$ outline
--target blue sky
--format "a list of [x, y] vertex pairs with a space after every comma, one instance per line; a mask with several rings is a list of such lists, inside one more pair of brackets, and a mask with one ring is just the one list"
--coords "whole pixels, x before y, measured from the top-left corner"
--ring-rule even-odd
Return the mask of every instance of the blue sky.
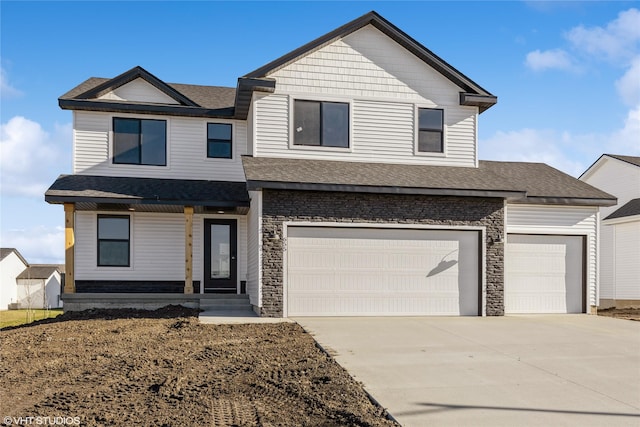
[[205, 2], [16, 2], [1, 0], [0, 5], [0, 95], [0, 246], [17, 247], [30, 262], [63, 262], [63, 209], [45, 204], [43, 193], [60, 173], [71, 173], [71, 112], [58, 109], [57, 98], [90, 76], [113, 77], [139, 64], [165, 82], [234, 86], [238, 77], [373, 9], [499, 98], [498, 104], [479, 117], [480, 159], [545, 162], [577, 177], [604, 152], [640, 156], [640, 2]]

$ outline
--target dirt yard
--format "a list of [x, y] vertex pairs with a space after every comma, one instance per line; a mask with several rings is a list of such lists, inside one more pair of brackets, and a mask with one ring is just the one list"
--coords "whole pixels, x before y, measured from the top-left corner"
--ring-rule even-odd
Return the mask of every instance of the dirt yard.
[[376, 426], [397, 425], [387, 419], [385, 411], [371, 402], [361, 387], [332, 359], [316, 347], [315, 341], [296, 324], [199, 325], [195, 311], [171, 307], [154, 312], [124, 310], [69, 313], [33, 324], [0, 331], [1, 358], [0, 363], [0, 421], [8, 417], [79, 417], [81, 426], [116, 425], [183, 426]]
[[613, 317], [622, 319], [640, 321], [640, 308], [612, 308], [610, 309], [598, 310], [598, 315], [603, 316]]

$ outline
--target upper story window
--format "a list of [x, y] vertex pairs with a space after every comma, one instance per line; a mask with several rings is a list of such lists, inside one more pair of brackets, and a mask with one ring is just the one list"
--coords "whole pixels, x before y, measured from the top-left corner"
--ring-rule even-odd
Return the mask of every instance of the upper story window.
[[160, 166], [166, 166], [166, 121], [161, 120], [126, 118], [113, 118], [113, 164], [120, 164], [149, 165]]
[[207, 158], [217, 158], [232, 159], [232, 124], [212, 123], [207, 123]]
[[420, 108], [418, 111], [419, 115], [418, 146], [418, 152], [437, 153], [444, 153], [444, 130], [443, 109], [438, 109]]
[[98, 215], [98, 232], [97, 261], [98, 266], [104, 266], [127, 267], [130, 265], [130, 216], [106, 215]]
[[349, 104], [347, 103], [300, 100], [294, 100], [294, 145], [315, 146], [336, 147], [349, 148]]

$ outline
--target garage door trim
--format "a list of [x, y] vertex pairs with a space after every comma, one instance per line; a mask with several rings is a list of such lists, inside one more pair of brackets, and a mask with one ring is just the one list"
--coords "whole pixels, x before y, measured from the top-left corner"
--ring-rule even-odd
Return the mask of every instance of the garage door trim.
[[[582, 254], [581, 258], [582, 268], [581, 299], [582, 313], [588, 313], [588, 241], [589, 235], [582, 233], [555, 233], [543, 232], [539, 233], [525, 232], [508, 232], [506, 242], [507, 244], [509, 241], [509, 236], [517, 235], [520, 236], [536, 236], [581, 237], [581, 244]], [[511, 261], [505, 256], [505, 273], [507, 269], [507, 264]], [[506, 287], [506, 279], [505, 281], [505, 289]]]
[[478, 316], [486, 316], [486, 280], [484, 267], [486, 263], [486, 246], [487, 242], [485, 226], [466, 226], [462, 225], [454, 226], [447, 226], [432, 224], [363, 223], [327, 222], [290, 221], [285, 221], [283, 224], [283, 252], [282, 257], [283, 313], [283, 317], [288, 317], [288, 259], [287, 255], [288, 247], [287, 243], [288, 239], [288, 227], [300, 228], [304, 227], [349, 228], [382, 229], [419, 230], [423, 231], [432, 230], [455, 231], [474, 231], [479, 233], [478, 250]]

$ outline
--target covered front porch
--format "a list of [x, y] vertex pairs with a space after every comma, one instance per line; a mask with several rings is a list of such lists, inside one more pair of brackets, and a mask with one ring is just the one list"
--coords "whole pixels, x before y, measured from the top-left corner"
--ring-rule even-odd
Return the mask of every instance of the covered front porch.
[[195, 308], [221, 302], [232, 304], [236, 299], [248, 304], [246, 293], [246, 215], [250, 206], [245, 182], [233, 182], [69, 175], [60, 177], [45, 194], [46, 202], [65, 205], [65, 255], [66, 277], [62, 298], [65, 302], [65, 310], [70, 311], [92, 308], [137, 308], [154, 309], [173, 303]]

